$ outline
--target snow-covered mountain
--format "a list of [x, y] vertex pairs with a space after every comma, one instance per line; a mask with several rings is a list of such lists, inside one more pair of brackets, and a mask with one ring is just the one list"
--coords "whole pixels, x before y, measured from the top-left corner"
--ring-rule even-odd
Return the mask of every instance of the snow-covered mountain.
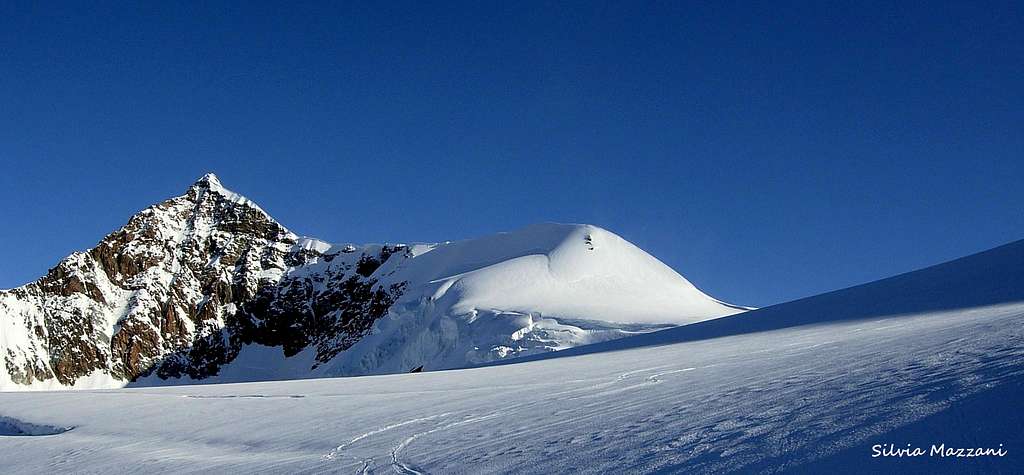
[[478, 239], [440, 244], [339, 245], [295, 235], [248, 199], [227, 189], [210, 173], [191, 185], [185, 194], [146, 208], [92, 249], [70, 255], [36, 282], [0, 293], [0, 352], [5, 370], [0, 373], [0, 390], [119, 387], [133, 381], [146, 385], [186, 380], [231, 381], [404, 372], [422, 365], [429, 369], [453, 368], [576, 346], [747, 311], [707, 296], [666, 265], [615, 234], [594, 226], [545, 224]]
[[[1024, 416], [1019, 407], [1024, 388], [1024, 240], [989, 251], [889, 279], [714, 320], [470, 369], [367, 377], [37, 393], [0, 392], [0, 457], [4, 471], [15, 473], [399, 473], [547, 474], [552, 473], [831, 473], [1021, 473], [1024, 462]], [[881, 456], [920, 448], [920, 456]]]

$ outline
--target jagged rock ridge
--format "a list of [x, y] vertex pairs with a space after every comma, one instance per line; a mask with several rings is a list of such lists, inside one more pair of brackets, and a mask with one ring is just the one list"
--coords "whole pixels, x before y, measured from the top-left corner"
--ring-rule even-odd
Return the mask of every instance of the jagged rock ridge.
[[253, 203], [225, 189], [211, 173], [190, 186], [186, 194], [149, 207], [131, 218], [124, 227], [105, 237], [93, 250], [71, 254], [36, 282], [0, 293], [0, 311], [6, 339], [4, 362], [12, 382], [23, 385], [54, 379], [66, 386], [98, 372], [107, 374], [114, 380], [131, 381], [154, 372], [162, 377], [206, 378], [235, 357], [242, 345], [255, 343], [283, 347], [286, 354], [291, 354], [315, 344], [318, 361], [326, 361], [352, 344], [379, 318], [402, 292], [400, 282], [382, 288], [372, 276], [374, 268], [401, 250], [401, 246], [352, 247], [335, 265], [315, 274], [301, 272], [307, 262], [323, 257]]

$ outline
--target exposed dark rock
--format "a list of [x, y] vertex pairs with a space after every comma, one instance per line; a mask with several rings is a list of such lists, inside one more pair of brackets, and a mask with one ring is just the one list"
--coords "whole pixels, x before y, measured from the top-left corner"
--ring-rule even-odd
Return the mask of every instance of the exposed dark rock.
[[111, 352], [115, 361], [112, 370], [113, 374], [124, 379], [132, 379], [147, 371], [154, 360], [161, 356], [162, 351], [160, 335], [148, 324], [132, 320], [123, 323], [120, 330], [115, 334], [111, 343]]

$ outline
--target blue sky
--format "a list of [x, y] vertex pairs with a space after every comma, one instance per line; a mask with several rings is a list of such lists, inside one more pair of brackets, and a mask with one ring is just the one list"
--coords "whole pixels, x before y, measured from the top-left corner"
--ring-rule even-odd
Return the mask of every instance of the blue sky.
[[1024, 238], [1024, 8], [1021, 3], [855, 3], [655, 2], [548, 2], [393, 3], [387, 6], [328, 4], [133, 4], [0, 4], [0, 288], [32, 281], [72, 250], [88, 248], [145, 206], [180, 193], [206, 171], [216, 172], [225, 185], [252, 198], [295, 232], [335, 241], [374, 242], [440, 241], [473, 237], [541, 221], [586, 222], [606, 227], [646, 249], [716, 297], [742, 304], [765, 305], [877, 279]]

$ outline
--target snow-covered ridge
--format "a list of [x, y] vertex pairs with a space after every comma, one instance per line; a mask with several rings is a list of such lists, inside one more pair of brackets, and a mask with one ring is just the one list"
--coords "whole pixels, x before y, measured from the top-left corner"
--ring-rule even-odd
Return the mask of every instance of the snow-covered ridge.
[[187, 380], [209, 381], [405, 372], [412, 368], [443, 369], [568, 348], [741, 312], [747, 308], [722, 303], [704, 294], [678, 273], [614, 233], [591, 225], [541, 224], [482, 238], [436, 244], [338, 244], [295, 235], [250, 200], [224, 186], [214, 174], [207, 174], [190, 186], [185, 194], [146, 208], [90, 250], [70, 255], [36, 283], [0, 292], [0, 353], [5, 369], [0, 375], [0, 389], [118, 387], [136, 379], [140, 385]]

